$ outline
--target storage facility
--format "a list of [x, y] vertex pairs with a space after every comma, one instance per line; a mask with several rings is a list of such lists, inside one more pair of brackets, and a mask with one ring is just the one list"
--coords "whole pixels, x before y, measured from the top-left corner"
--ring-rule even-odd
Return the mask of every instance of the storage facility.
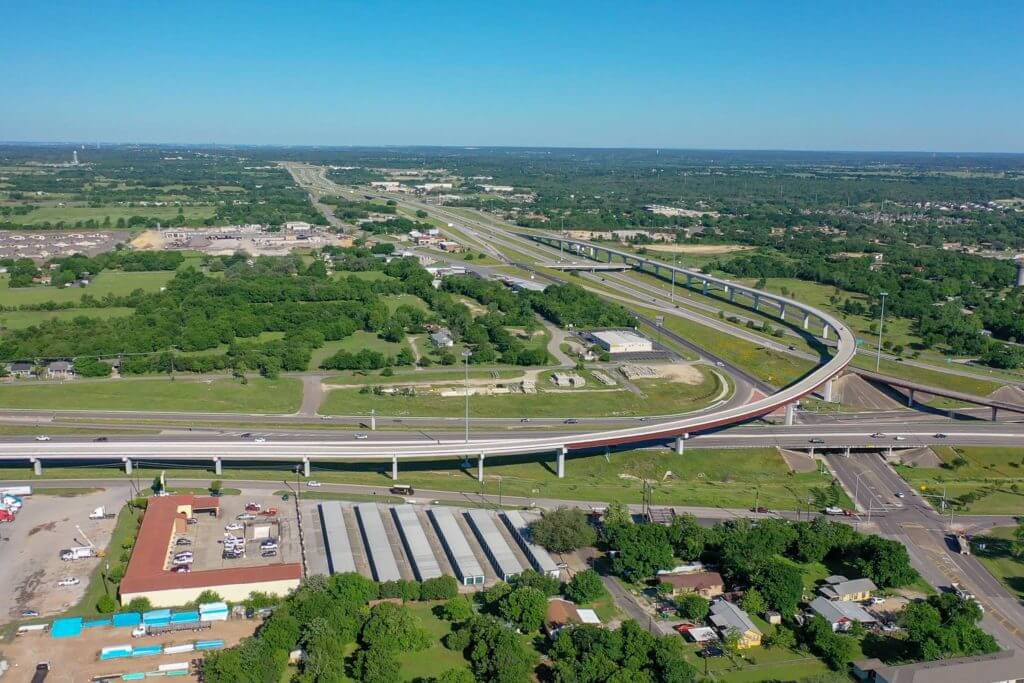
[[520, 513], [514, 509], [502, 512], [501, 516], [505, 524], [535, 570], [544, 575], [557, 579], [561, 579], [561, 570], [556, 562], [551, 557], [547, 550], [533, 542], [530, 529]]
[[443, 574], [431, 548], [414, 506], [406, 504], [392, 507], [391, 511], [417, 579], [421, 581], [439, 577]]
[[466, 511], [465, 515], [482, 547], [500, 579], [506, 581], [522, 572], [523, 568], [495, 523], [491, 512], [483, 509], [473, 509]]
[[458, 579], [466, 586], [483, 585], [485, 581], [485, 575], [459, 525], [452, 509], [443, 507], [432, 507], [428, 513]]
[[373, 572], [376, 581], [390, 581], [402, 579], [394, 554], [393, 549], [386, 532], [380, 509], [376, 503], [362, 503], [355, 506], [361, 529], [363, 540], [368, 552], [369, 559]]
[[650, 340], [630, 330], [605, 330], [592, 332], [592, 335], [599, 345], [611, 354], [624, 353], [649, 352], [653, 350], [653, 345]]
[[347, 527], [341, 503], [337, 501], [329, 501], [318, 504], [319, 513], [327, 551], [328, 567], [331, 574], [339, 573], [355, 572], [356, 568]]

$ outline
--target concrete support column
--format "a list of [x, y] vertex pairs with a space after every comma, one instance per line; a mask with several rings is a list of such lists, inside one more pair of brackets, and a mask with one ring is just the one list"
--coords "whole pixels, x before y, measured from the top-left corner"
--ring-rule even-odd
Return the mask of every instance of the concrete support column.
[[707, 295], [709, 287], [709, 282], [706, 280], [703, 281], [702, 294]]
[[888, 445], [887, 455], [887, 459], [891, 460], [893, 456], [893, 451], [894, 449], [892, 445]]
[[376, 429], [376, 417], [375, 413], [371, 413], [371, 417], [370, 426], [371, 431], [375, 431]]
[[688, 288], [692, 287], [692, 281], [693, 277], [691, 274], [687, 274], [686, 277], [686, 284], [687, 288]]
[[834, 378], [830, 378], [825, 384], [824, 391], [824, 402], [832, 402], [833, 400]]
[[484, 468], [485, 454], [481, 453], [478, 459], [478, 481], [482, 483], [484, 480]]
[[851, 454], [851, 447], [847, 446], [844, 450], [844, 457], [849, 458]]
[[753, 297], [753, 308], [756, 312], [758, 310], [760, 303], [760, 296], [755, 294]]
[[826, 322], [823, 326], [822, 337], [823, 341], [829, 339], [830, 327]]
[[35, 476], [42, 476], [42, 465], [41, 460], [33, 458], [31, 462], [33, 465], [33, 471]]
[[675, 453], [678, 455], [683, 455], [685, 451], [685, 440], [683, 436], [678, 436], [675, 441]]
[[124, 465], [125, 467], [125, 471], [126, 475], [131, 475], [133, 470], [133, 464], [131, 458], [123, 458]]
[[908, 399], [907, 403], [908, 407], [912, 407], [915, 402], [915, 389], [909, 389], [908, 394]]
[[729, 298], [730, 302], [734, 302], [735, 300], [736, 291], [735, 288], [730, 288], [729, 293]]
[[214, 471], [215, 475], [220, 476], [222, 475], [222, 460], [219, 458], [214, 458]]
[[398, 459], [397, 455], [393, 455], [392, 460], [392, 480], [397, 482], [398, 478]]
[[993, 406], [991, 408], [991, 419], [993, 422], [997, 421], [997, 411], [998, 411], [997, 407]]
[[302, 463], [303, 467], [303, 476], [307, 478], [311, 476], [311, 464], [309, 458], [304, 458]]
[[786, 319], [786, 304], [783, 302], [779, 302], [779, 316], [784, 322]]
[[793, 426], [795, 421], [795, 403], [788, 403], [785, 408], [785, 426]]
[[557, 452], [557, 458], [556, 469], [558, 479], [564, 478], [565, 474], [565, 457], [568, 449], [562, 446]]

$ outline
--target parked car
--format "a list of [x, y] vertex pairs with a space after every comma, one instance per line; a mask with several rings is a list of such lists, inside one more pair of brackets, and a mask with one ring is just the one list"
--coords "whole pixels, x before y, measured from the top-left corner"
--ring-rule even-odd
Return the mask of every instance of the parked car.
[[198, 522], [197, 518], [193, 517], [189, 517], [186, 521], [188, 525], [194, 525], [198, 523]]
[[255, 515], [251, 513], [242, 513], [236, 516], [236, 520], [243, 521], [248, 521], [256, 519]]
[[232, 531], [244, 529], [244, 525], [237, 522], [233, 522], [228, 524], [224, 527], [226, 531]]
[[188, 546], [192, 545], [192, 541], [187, 538], [179, 538], [175, 541], [177, 546]]
[[171, 571], [175, 573], [188, 573], [192, 570], [189, 564], [184, 564], [173, 567]]
[[39, 612], [35, 610], [24, 610], [20, 613], [22, 618], [33, 618], [39, 616]]
[[317, 488], [321, 487], [321, 483], [315, 480], [310, 480], [305, 484], [310, 488]]
[[76, 577], [67, 577], [58, 581], [57, 584], [58, 587], [68, 587], [75, 586], [80, 584], [80, 580]]
[[885, 598], [879, 596], [875, 596], [869, 599], [869, 605], [877, 605], [885, 603]]
[[250, 502], [245, 505], [245, 512], [259, 512], [263, 507], [259, 504], [254, 502]]
[[276, 557], [279, 552], [275, 549], [268, 549], [261, 552], [261, 557], [266, 558], [272, 557]]

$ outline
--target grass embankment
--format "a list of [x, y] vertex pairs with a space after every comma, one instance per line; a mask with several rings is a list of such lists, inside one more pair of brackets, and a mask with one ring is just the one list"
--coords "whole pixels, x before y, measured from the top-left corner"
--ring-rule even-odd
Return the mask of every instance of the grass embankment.
[[14, 409], [211, 412], [240, 413], [293, 413], [301, 404], [301, 382], [292, 378], [269, 379], [251, 377], [245, 385], [234, 379], [221, 379], [201, 381], [189, 377], [172, 380], [162, 377], [99, 381], [77, 380], [61, 384], [25, 384], [14, 386], [0, 386], [0, 408]]
[[[758, 504], [781, 510], [794, 510], [804, 505], [814, 489], [828, 486], [830, 479], [815, 473], [791, 474], [776, 449], [688, 449], [681, 457], [664, 450], [635, 451], [571, 458], [566, 463], [567, 478], [555, 477], [553, 457], [527, 456], [486, 461], [484, 484], [476, 481], [476, 463], [457, 460], [426, 462], [399, 462], [400, 482], [422, 489], [452, 491], [497, 496], [500, 487], [503, 496], [631, 503], [642, 503], [642, 478], [654, 481], [654, 503], [749, 509], [757, 495]], [[207, 468], [176, 468], [169, 472], [169, 479], [207, 481], [217, 477], [227, 483], [248, 480], [294, 482], [294, 463], [281, 462], [278, 469], [268, 469], [265, 463], [254, 465], [232, 462], [225, 466], [223, 475], [214, 477]], [[389, 486], [391, 463], [330, 463], [314, 462], [312, 477], [323, 483], [340, 483], [374, 486]], [[90, 479], [117, 476], [112, 467], [47, 467], [41, 477], [34, 477], [29, 467], [0, 469], [0, 480]], [[147, 482], [167, 468], [163, 466], [135, 465], [135, 478]], [[839, 505], [852, 508], [851, 502], [842, 495]], [[350, 494], [339, 494], [340, 499], [354, 499]]]
[[[538, 384], [538, 393], [491, 396], [471, 396], [470, 411], [472, 417], [544, 417], [635, 416], [684, 412], [705, 406], [720, 394], [722, 388], [719, 378], [707, 369], [700, 368], [702, 379], [697, 385], [667, 380], [639, 380], [634, 382], [644, 394], [639, 395], [621, 387], [607, 390], [590, 389], [595, 382], [590, 382], [586, 388], [556, 392]], [[319, 409], [319, 413], [330, 415], [364, 415], [375, 409], [378, 415], [457, 417], [464, 414], [465, 400], [464, 396], [442, 397], [435, 393], [420, 393], [415, 396], [394, 396], [360, 393], [360, 389], [340, 389], [331, 391]], [[457, 381], [451, 387], [458, 388]]]
[[961, 447], [932, 447], [943, 461], [943, 466], [933, 468], [898, 466], [897, 471], [906, 481], [927, 496], [938, 496], [927, 499], [937, 508], [944, 490], [948, 498], [958, 511], [971, 514], [998, 514], [1015, 515], [1024, 511], [1024, 448], [967, 446]]
[[1015, 527], [998, 527], [990, 530], [984, 536], [977, 536], [972, 539], [972, 551], [990, 573], [1006, 586], [1019, 599], [1024, 600], [1024, 558], [1014, 557], [1011, 544]]

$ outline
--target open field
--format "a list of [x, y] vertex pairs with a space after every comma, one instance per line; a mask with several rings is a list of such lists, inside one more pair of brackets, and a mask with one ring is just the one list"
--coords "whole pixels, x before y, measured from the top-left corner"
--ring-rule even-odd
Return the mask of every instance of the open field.
[[[462, 380], [465, 376], [465, 370], [449, 367], [436, 366], [417, 370], [409, 367], [395, 368], [393, 376], [381, 376], [379, 371], [343, 371], [328, 377], [323, 381], [327, 384], [341, 385], [390, 384], [406, 382], [435, 382]], [[508, 368], [485, 370], [470, 368], [469, 373], [469, 379], [505, 379], [523, 376], [523, 369]]]
[[441, 641], [451, 630], [451, 624], [435, 616], [432, 610], [440, 603], [425, 602], [407, 603], [406, 607], [420, 620], [422, 627], [426, 629], [431, 637], [431, 645], [425, 650], [418, 652], [405, 652], [398, 655], [403, 680], [410, 681], [439, 676], [449, 669], [456, 668], [469, 668], [467, 663], [461, 652], [446, 649]]
[[[24, 216], [19, 216], [16, 222], [26, 225], [40, 225], [47, 223], [53, 224], [64, 221], [66, 227], [72, 227], [76, 222], [94, 220], [101, 224], [108, 216], [113, 224], [120, 218], [128, 219], [132, 216], [143, 216], [171, 221], [179, 215], [177, 206], [127, 206], [116, 205], [103, 207], [73, 206], [41, 206]], [[205, 219], [214, 215], [214, 206], [185, 206], [181, 208], [186, 219]]]
[[263, 413], [290, 413], [297, 410], [301, 401], [301, 383], [292, 377], [273, 380], [252, 377], [245, 385], [233, 379], [198, 381], [190, 379], [145, 378], [137, 379], [89, 381], [78, 380], [62, 384], [51, 384], [0, 386], [0, 407], [18, 409], [156, 411], [189, 411]]
[[[359, 330], [344, 339], [325, 342], [321, 347], [313, 350], [309, 367], [310, 370], [318, 370], [323, 361], [342, 350], [355, 353], [363, 349], [378, 351], [388, 356], [393, 356], [401, 350], [404, 344], [389, 342], [382, 339], [375, 333]], [[385, 381], [389, 378], [381, 378]]]
[[[909, 483], [924, 494], [941, 497], [944, 491], [951, 502], [957, 505], [958, 511], [973, 514], [1020, 514], [1024, 506], [1024, 448], [984, 447], [966, 447], [933, 447], [945, 466], [933, 468], [898, 466], [897, 471]], [[939, 507], [938, 498], [930, 498], [932, 505]], [[958, 456], [964, 460], [958, 467], [955, 462]]]
[[350, 277], [371, 281], [388, 279], [392, 279], [382, 271], [334, 271], [334, 277], [338, 279], [342, 279]]
[[990, 530], [984, 535], [974, 537], [971, 541], [973, 553], [982, 563], [990, 573], [1006, 586], [1008, 590], [1020, 599], [1024, 599], [1024, 558], [1017, 558], [1013, 556], [1011, 543], [1014, 537], [1014, 527], [998, 527]]
[[108, 308], [80, 308], [49, 311], [8, 311], [0, 312], [0, 328], [11, 330], [22, 329], [51, 320], [71, 320], [80, 316], [103, 319], [130, 316], [134, 309], [122, 307], [110, 307]]
[[175, 273], [171, 271], [137, 272], [105, 271], [97, 275], [87, 287], [58, 288], [49, 286], [36, 286], [25, 288], [8, 288], [8, 274], [0, 275], [0, 305], [11, 306], [49, 302], [63, 303], [68, 302], [78, 302], [83, 294], [89, 294], [96, 298], [101, 298], [108, 294], [119, 296], [127, 295], [136, 289], [155, 291], [172, 279]]
[[[703, 381], [695, 385], [665, 380], [641, 380], [634, 382], [645, 394], [641, 396], [624, 389], [596, 390], [580, 389], [555, 392], [540, 384], [538, 394], [514, 394], [494, 396], [473, 396], [470, 400], [470, 415], [477, 417], [557, 417], [622, 416], [672, 413], [693, 410], [707, 405], [718, 396], [722, 388], [716, 376], [702, 368]], [[463, 396], [442, 397], [435, 393], [421, 393], [415, 396], [393, 396], [362, 393], [356, 389], [338, 389], [330, 392], [319, 410], [320, 414], [353, 415], [369, 414], [374, 408], [378, 415], [456, 417], [464, 414], [465, 400]]]
[[384, 300], [390, 311], [394, 312], [398, 308], [403, 305], [408, 305], [426, 311], [430, 310], [425, 301], [415, 295], [407, 294], [399, 294], [394, 295], [385, 296]]

